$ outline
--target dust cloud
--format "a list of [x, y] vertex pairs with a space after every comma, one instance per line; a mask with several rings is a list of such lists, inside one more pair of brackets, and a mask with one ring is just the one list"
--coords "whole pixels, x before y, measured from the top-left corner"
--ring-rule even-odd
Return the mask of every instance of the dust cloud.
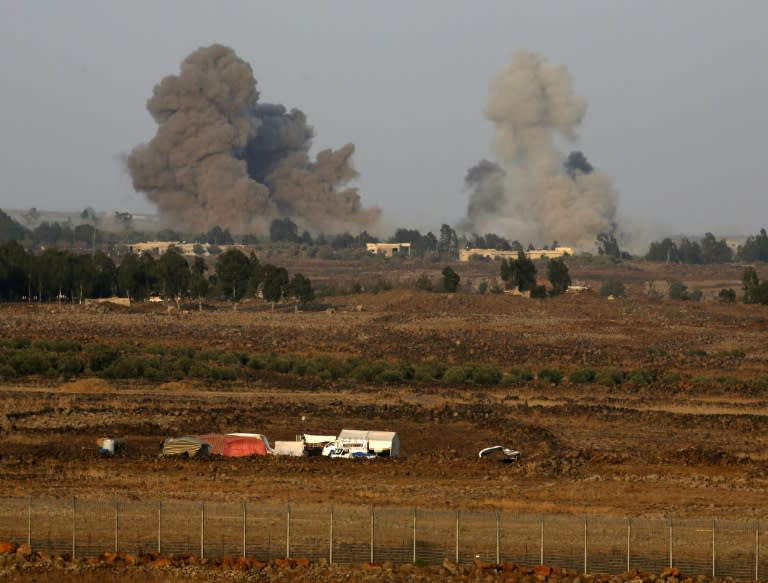
[[564, 67], [547, 63], [540, 55], [524, 51], [513, 54], [512, 62], [492, 79], [485, 115], [494, 125], [495, 134], [493, 146], [496, 162], [482, 161], [468, 171], [465, 181], [469, 194], [467, 218], [463, 228], [477, 232], [494, 232], [522, 241], [545, 243], [554, 241], [580, 248], [592, 248], [598, 233], [613, 232], [615, 227], [616, 199], [610, 180], [592, 167], [581, 152], [573, 152], [567, 159], [557, 148], [557, 140], [571, 142], [576, 141], [576, 132], [585, 115], [586, 103], [572, 92], [570, 76]]

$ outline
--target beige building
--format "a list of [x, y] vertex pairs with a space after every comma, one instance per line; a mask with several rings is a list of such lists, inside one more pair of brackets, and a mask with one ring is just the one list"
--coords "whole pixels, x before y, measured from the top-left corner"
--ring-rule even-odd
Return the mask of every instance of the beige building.
[[411, 247], [411, 243], [367, 243], [366, 247], [368, 252], [372, 254], [381, 255], [388, 257], [392, 257], [398, 255], [403, 255], [410, 256]]
[[[459, 249], [459, 261], [469, 261], [471, 256], [475, 255], [492, 259], [516, 259], [519, 253], [513, 250], [507, 251], [492, 249], [471, 248], [467, 249]], [[535, 249], [526, 252], [526, 257], [532, 260], [549, 259], [557, 258], [574, 254], [573, 248], [559, 246], [552, 250], [544, 249]]]

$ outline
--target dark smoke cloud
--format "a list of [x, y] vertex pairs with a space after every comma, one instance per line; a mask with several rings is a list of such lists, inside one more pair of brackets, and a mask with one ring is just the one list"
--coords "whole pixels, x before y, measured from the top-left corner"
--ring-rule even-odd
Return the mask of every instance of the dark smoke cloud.
[[590, 174], [594, 169], [585, 156], [581, 151], [575, 151], [570, 153], [564, 164], [565, 169], [571, 178], [575, 178], [577, 174]]
[[486, 111], [486, 116], [495, 126], [494, 151], [498, 164], [484, 162], [470, 170], [467, 182], [470, 192], [467, 225], [472, 231], [502, 233], [515, 239], [539, 242], [557, 241], [577, 247], [591, 247], [597, 234], [610, 230], [615, 216], [615, 196], [609, 180], [591, 166], [580, 152], [574, 152], [566, 161], [555, 145], [556, 139], [574, 140], [586, 109], [586, 104], [572, 93], [569, 74], [563, 67], [550, 64], [537, 54], [521, 51], [514, 55], [511, 63], [492, 80]]
[[264, 232], [273, 218], [290, 217], [302, 228], [326, 233], [373, 228], [381, 211], [362, 207], [357, 189], [344, 186], [357, 175], [351, 163], [354, 146], [350, 143], [338, 150], [323, 150], [311, 161], [309, 151], [314, 133], [304, 114], [296, 108], [288, 112], [283, 105], [259, 103], [255, 80], [250, 66], [226, 46], [214, 45], [196, 50], [181, 63], [180, 74], [166, 77], [156, 87], [146, 106], [158, 125], [156, 136], [147, 144], [137, 146], [127, 158], [135, 189], [144, 193], [176, 226], [193, 231], [206, 231], [216, 225], [238, 232]]
[[465, 179], [465, 187], [472, 192], [468, 210], [469, 223], [473, 223], [485, 215], [492, 215], [501, 211], [504, 205], [504, 189], [503, 184], [504, 172], [498, 164], [487, 160], [482, 160], [468, 170]]

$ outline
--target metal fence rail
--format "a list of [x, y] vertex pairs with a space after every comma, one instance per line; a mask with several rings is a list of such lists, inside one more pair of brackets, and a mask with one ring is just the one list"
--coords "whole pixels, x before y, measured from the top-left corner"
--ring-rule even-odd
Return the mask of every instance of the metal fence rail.
[[0, 539], [30, 544], [34, 550], [94, 557], [104, 551], [182, 553], [211, 558], [254, 556], [262, 560], [290, 557], [323, 558], [333, 563], [379, 562], [437, 564], [446, 559], [463, 564], [478, 558], [486, 562], [512, 562], [523, 565], [549, 564], [588, 573], [618, 573], [634, 569], [656, 572], [671, 566], [690, 576], [704, 575], [758, 580], [768, 569], [768, 553], [761, 553], [766, 539], [758, 520], [603, 517], [550, 514], [445, 511], [367, 506], [174, 501], [142, 501], [100, 498], [27, 498], [0, 498]]

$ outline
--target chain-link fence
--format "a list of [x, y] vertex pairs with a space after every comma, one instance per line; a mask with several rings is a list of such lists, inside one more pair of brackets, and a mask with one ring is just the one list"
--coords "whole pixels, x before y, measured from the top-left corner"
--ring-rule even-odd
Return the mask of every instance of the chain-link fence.
[[333, 563], [380, 562], [438, 564], [445, 559], [464, 564], [476, 558], [489, 562], [529, 565], [547, 564], [589, 573], [618, 573], [635, 569], [658, 572], [667, 567], [676, 567], [688, 575], [728, 576], [756, 580], [768, 571], [768, 558], [761, 555], [765, 537], [758, 520], [677, 519], [670, 517], [659, 519], [489, 512], [469, 512], [364, 506], [178, 501], [141, 501], [113, 499], [0, 498], [0, 539], [29, 544], [36, 550], [94, 557], [103, 551], [130, 552], [186, 553], [212, 558], [244, 555], [266, 560], [288, 557], [324, 558]]

